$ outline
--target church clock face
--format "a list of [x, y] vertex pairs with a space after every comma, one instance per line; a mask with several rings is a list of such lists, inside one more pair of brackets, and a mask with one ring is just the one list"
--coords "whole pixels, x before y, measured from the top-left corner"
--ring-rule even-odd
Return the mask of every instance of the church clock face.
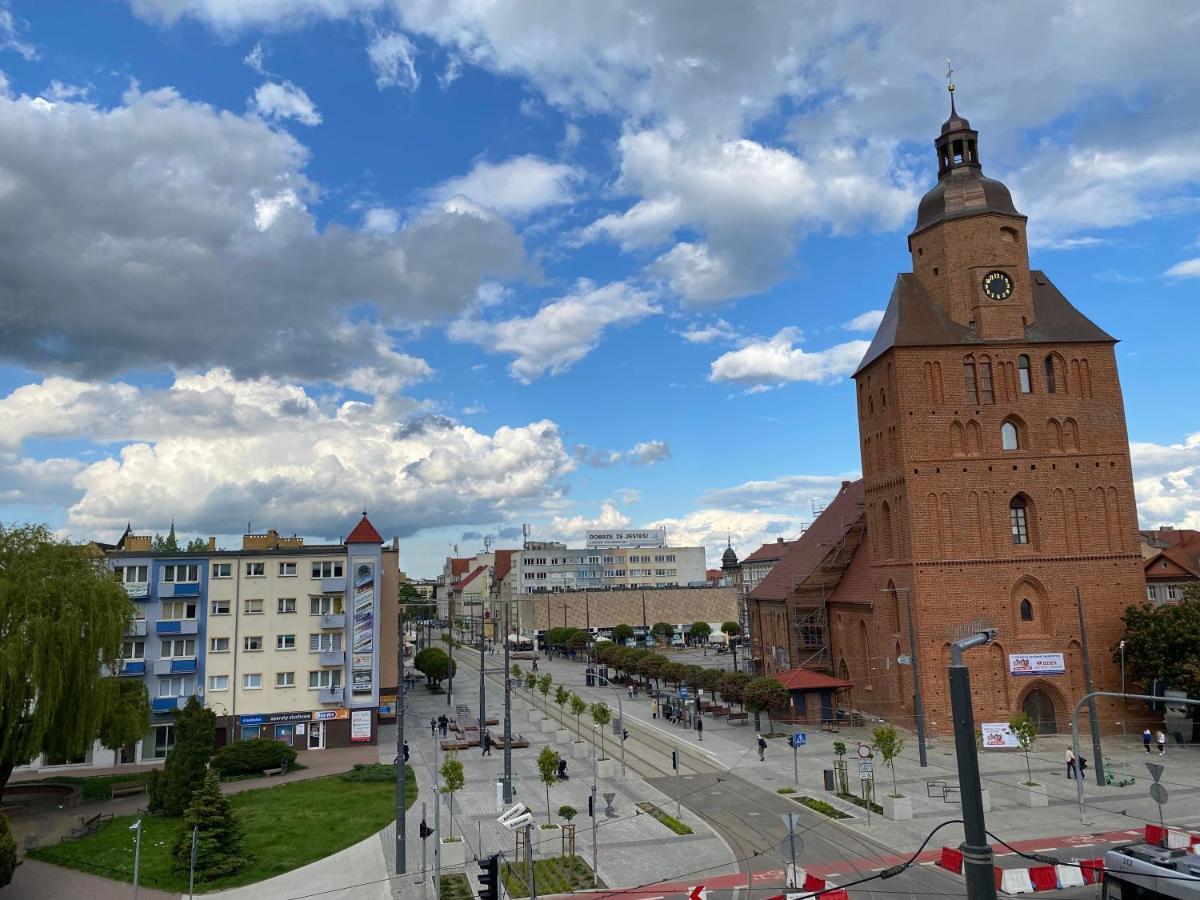
[[985, 293], [989, 298], [999, 301], [1007, 299], [1011, 295], [1013, 288], [1012, 280], [1004, 272], [998, 271], [992, 271], [985, 275], [982, 281], [982, 286]]

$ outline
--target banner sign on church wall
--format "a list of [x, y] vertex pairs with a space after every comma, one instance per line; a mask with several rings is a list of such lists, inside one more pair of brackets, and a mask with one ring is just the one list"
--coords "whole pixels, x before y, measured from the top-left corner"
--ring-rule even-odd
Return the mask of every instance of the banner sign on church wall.
[[1036, 654], [1009, 654], [1009, 662], [1010, 674], [1014, 676], [1039, 675], [1060, 675], [1066, 672], [1063, 653], [1038, 653]]

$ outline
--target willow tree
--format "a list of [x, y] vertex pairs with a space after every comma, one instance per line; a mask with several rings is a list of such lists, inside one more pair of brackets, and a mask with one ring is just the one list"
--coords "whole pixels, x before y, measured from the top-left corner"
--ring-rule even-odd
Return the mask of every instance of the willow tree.
[[57, 539], [44, 525], [0, 526], [0, 793], [15, 767], [40, 755], [73, 757], [86, 751], [99, 734], [113, 706], [120, 702], [116, 678], [107, 675], [117, 670], [123, 637], [133, 616], [133, 604], [103, 563], [81, 546]]

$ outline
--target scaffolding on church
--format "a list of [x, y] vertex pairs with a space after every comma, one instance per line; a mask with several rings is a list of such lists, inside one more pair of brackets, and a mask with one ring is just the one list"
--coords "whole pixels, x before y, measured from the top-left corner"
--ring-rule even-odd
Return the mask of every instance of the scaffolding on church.
[[794, 611], [795, 645], [797, 649], [796, 660], [799, 667], [828, 672], [833, 669], [827, 607], [828, 599], [848, 569], [853, 555], [866, 533], [865, 519], [860, 511], [854, 522], [844, 525], [839, 539], [819, 544], [826, 551], [817, 567], [799, 582], [794, 582], [789, 593]]

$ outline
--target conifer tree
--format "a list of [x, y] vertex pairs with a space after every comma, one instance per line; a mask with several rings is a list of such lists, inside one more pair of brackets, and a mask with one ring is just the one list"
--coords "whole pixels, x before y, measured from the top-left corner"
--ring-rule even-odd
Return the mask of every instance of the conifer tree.
[[215, 737], [215, 713], [202, 706], [195, 696], [189, 698], [185, 707], [175, 717], [176, 744], [168, 754], [160, 777], [151, 779], [148, 787], [151, 811], [159, 811], [168, 816], [179, 816], [185, 814], [194, 793], [202, 783], [209, 761], [212, 757]]
[[208, 881], [235, 873], [249, 861], [243, 848], [244, 830], [234, 814], [228, 799], [221, 791], [216, 774], [213, 770], [208, 770], [191, 800], [184, 817], [185, 828], [181, 832], [173, 849], [175, 872], [184, 877], [188, 875], [191, 857], [193, 829], [198, 829], [195, 877], [197, 882]]

